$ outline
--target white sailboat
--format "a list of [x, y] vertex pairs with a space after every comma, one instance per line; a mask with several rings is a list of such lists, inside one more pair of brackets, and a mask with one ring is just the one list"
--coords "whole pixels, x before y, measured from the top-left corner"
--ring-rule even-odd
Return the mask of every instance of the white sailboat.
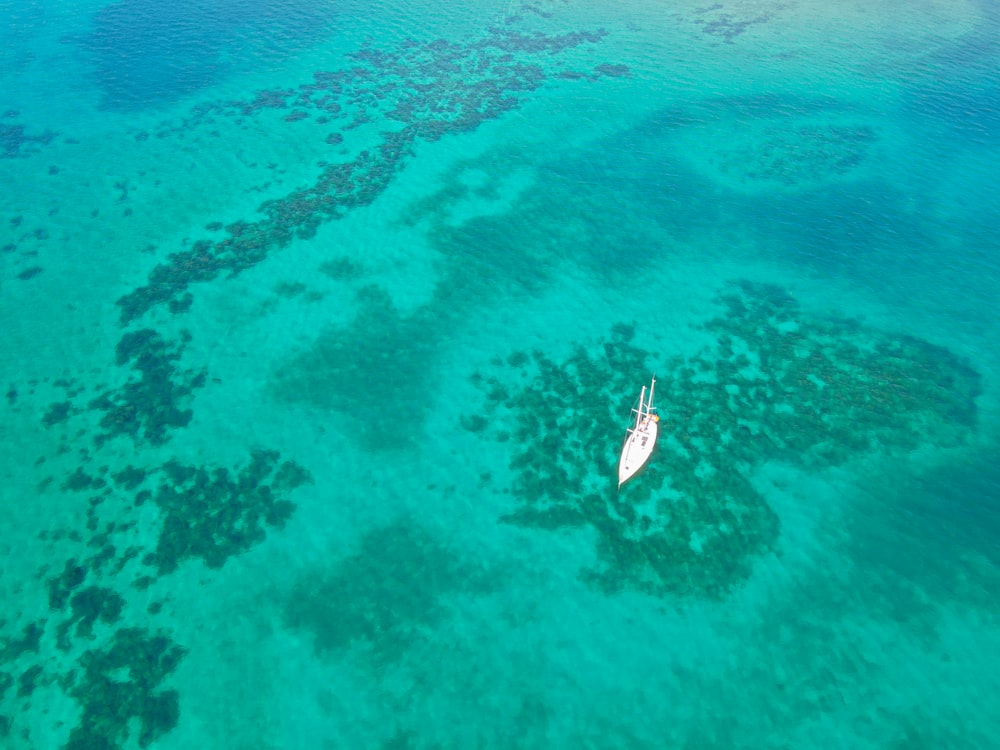
[[649, 460], [658, 435], [658, 418], [653, 402], [655, 382], [655, 375], [649, 387], [649, 398], [646, 400], [646, 385], [642, 387], [638, 407], [632, 410], [635, 420], [628, 430], [622, 449], [619, 463], [618, 482], [619, 487], [636, 474]]

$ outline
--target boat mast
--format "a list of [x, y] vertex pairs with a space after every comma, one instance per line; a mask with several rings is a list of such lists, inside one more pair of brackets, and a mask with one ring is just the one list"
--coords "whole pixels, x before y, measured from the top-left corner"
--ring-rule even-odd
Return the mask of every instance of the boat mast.
[[651, 383], [650, 390], [650, 394], [648, 402], [647, 415], [649, 414], [652, 408], [654, 390], [655, 388], [655, 376], [654, 376]]
[[644, 401], [646, 388], [644, 385], [641, 390], [639, 406], [637, 413], [636, 422], [633, 430], [637, 430], [640, 426], [643, 413]]

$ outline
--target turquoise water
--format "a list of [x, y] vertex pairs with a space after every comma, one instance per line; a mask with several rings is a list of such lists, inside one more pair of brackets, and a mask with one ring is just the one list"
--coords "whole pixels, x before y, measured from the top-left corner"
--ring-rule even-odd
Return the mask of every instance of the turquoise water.
[[[994, 748], [1000, 724], [988, 696], [1000, 692], [1000, 470], [997, 464], [1000, 356], [1000, 9], [995, 2], [757, 3], [381, 2], [13, 2], [0, 33], [0, 385], [4, 385], [0, 503], [0, 746], [14, 748]], [[615, 493], [615, 460], [631, 405], [655, 371], [662, 435], [646, 472]]]

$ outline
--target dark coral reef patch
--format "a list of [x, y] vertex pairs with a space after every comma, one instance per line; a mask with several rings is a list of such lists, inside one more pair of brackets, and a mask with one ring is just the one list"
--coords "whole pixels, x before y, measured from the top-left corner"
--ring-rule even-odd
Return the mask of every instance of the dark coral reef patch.
[[43, 269], [38, 266], [32, 266], [18, 273], [17, 278], [21, 280], [29, 280], [42, 273]]
[[[64, 747], [73, 749], [148, 746], [178, 723], [179, 696], [161, 685], [183, 657], [185, 650], [157, 629], [133, 627], [137, 614], [125, 591], [130, 588], [146, 588], [194, 558], [215, 569], [264, 540], [266, 528], [280, 528], [295, 510], [286, 495], [310, 480], [308, 472], [294, 461], [281, 461], [277, 451], [257, 450], [243, 466], [232, 469], [214, 465], [189, 466], [173, 460], [157, 467], [128, 466], [115, 472], [105, 465], [88, 472], [79, 468], [61, 482], [63, 490], [87, 496], [87, 536], [74, 529], [41, 534], [40, 538], [71, 542], [80, 552], [62, 561], [50, 575], [46, 565], [37, 575], [48, 591], [49, 619], [24, 624], [18, 637], [10, 636], [20, 613], [10, 622], [0, 616], [0, 669], [12, 664], [13, 672], [0, 671], [0, 694], [16, 685], [19, 697], [29, 699], [38, 685], [58, 686], [80, 704], [81, 716]], [[148, 501], [159, 507], [160, 523], [151, 549], [147, 531], [127, 516]], [[67, 668], [61, 660], [38, 661], [35, 654], [81, 655]], [[144, 625], [161, 612], [163, 602], [153, 602], [138, 616]]]
[[753, 27], [769, 23], [782, 11], [790, 6], [779, 2], [770, 3], [755, 4], [744, 10], [739, 8], [736, 13], [726, 12], [726, 6], [717, 3], [695, 10], [691, 19], [694, 24], [701, 27], [702, 33], [721, 39], [729, 45]]
[[244, 552], [264, 539], [266, 527], [281, 528], [294, 511], [294, 504], [282, 498], [283, 494], [311, 480], [307, 472], [295, 462], [280, 462], [277, 451], [254, 451], [249, 463], [233, 475], [227, 469], [186, 466], [172, 460], [162, 468], [166, 478], [152, 497], [163, 513], [163, 524], [156, 548], [143, 561], [155, 567], [159, 575], [171, 572], [187, 558], [200, 558], [209, 568], [220, 568], [230, 557]]
[[[105, 493], [91, 497], [88, 516], [92, 533], [87, 545], [100, 551], [84, 561], [74, 558], [67, 560], [61, 573], [48, 580], [51, 609], [62, 609], [78, 587], [109, 562], [116, 571], [137, 555], [133, 523], [112, 522], [100, 533], [97, 507], [107, 503], [111, 513], [123, 514], [151, 500], [161, 510], [162, 522], [155, 548], [142, 558], [142, 563], [155, 569], [156, 576], [171, 573], [188, 558], [199, 558], [212, 568], [219, 568], [232, 556], [243, 553], [264, 539], [266, 527], [281, 528], [294, 512], [295, 505], [284, 496], [312, 480], [309, 472], [294, 461], [282, 461], [279, 452], [271, 450], [253, 450], [246, 465], [233, 470], [215, 465], [187, 465], [173, 459], [156, 468], [142, 469], [130, 466], [112, 475], [116, 487], [111, 488], [103, 478], [88, 475], [79, 468], [63, 484], [64, 489], [81, 492], [102, 488]], [[117, 551], [120, 547], [126, 551], [120, 557]]]
[[29, 134], [24, 125], [4, 122], [0, 118], [0, 158], [12, 158], [25, 157], [36, 153], [40, 147], [51, 143], [57, 134], [48, 131], [38, 135]]
[[[956, 445], [975, 429], [979, 375], [949, 351], [912, 337], [887, 335], [852, 321], [805, 316], [794, 299], [778, 287], [744, 282], [731, 285], [719, 299], [724, 313], [706, 324], [716, 342], [692, 359], [658, 360], [632, 343], [634, 328], [619, 324], [602, 346], [580, 347], [567, 360], [557, 363], [540, 352], [515, 352], [490, 375], [474, 377], [485, 396], [484, 418], [465, 424], [471, 432], [513, 443], [513, 494], [517, 502], [505, 521], [540, 528], [587, 527], [596, 532], [600, 566], [583, 574], [586, 580], [609, 592], [629, 587], [655, 594], [722, 596], [749, 577], [754, 560], [775, 546], [780, 521], [752, 483], [753, 471], [768, 460], [780, 460], [815, 468], [833, 466], [869, 451], [904, 452], [922, 444]], [[607, 437], [620, 433], [627, 406], [619, 401], [654, 370], [660, 373], [657, 391], [662, 418], [657, 454], [641, 478], [615, 493], [616, 444]]]
[[[600, 42], [606, 32], [574, 32], [556, 35], [529, 34], [494, 29], [488, 37], [464, 44], [441, 39], [426, 43], [409, 41], [390, 51], [366, 47], [351, 55], [352, 68], [336, 71], [316, 71], [312, 81], [293, 88], [259, 91], [252, 100], [201, 105], [181, 127], [187, 129], [220, 116], [235, 118], [255, 116], [266, 110], [284, 110], [288, 124], [309, 117], [343, 121], [342, 131], [378, 122], [383, 128], [373, 145], [345, 161], [325, 165], [315, 183], [260, 205], [257, 220], [235, 222], [225, 227], [227, 238], [197, 241], [190, 249], [174, 253], [152, 271], [146, 284], [118, 299], [123, 323], [130, 322], [163, 303], [183, 310], [178, 301], [192, 284], [213, 280], [220, 274], [237, 275], [298, 238], [310, 238], [323, 223], [342, 218], [349, 210], [371, 204], [406, 164], [417, 142], [437, 140], [446, 135], [466, 132], [519, 106], [523, 98], [559, 73], [547, 70], [559, 52], [584, 44]], [[618, 77], [628, 74], [624, 65], [598, 65], [584, 78]], [[343, 134], [337, 133], [327, 138], [330, 145], [342, 144]]]
[[[85, 411], [101, 412], [100, 429], [91, 431], [94, 446], [100, 448], [105, 442], [126, 435], [136, 444], [161, 445], [168, 440], [171, 432], [187, 425], [194, 414], [189, 405], [195, 391], [206, 383], [206, 369], [184, 369], [178, 366], [191, 335], [183, 330], [177, 341], [171, 341], [152, 328], [126, 332], [121, 338], [115, 350], [115, 365], [132, 371], [119, 385], [112, 387], [102, 384], [92, 388], [90, 399], [82, 395], [89, 389], [61, 378], [51, 384], [64, 390], [67, 399], [50, 403], [41, 420], [46, 428], [64, 424]], [[67, 481], [82, 481], [82, 476], [74, 476]]]
[[64, 750], [89, 750], [93, 748], [111, 748], [123, 746], [130, 733], [131, 725], [138, 725], [138, 747], [147, 747], [175, 726], [179, 718], [179, 696], [176, 690], [162, 688], [161, 684], [174, 670], [184, 656], [184, 650], [162, 634], [155, 634], [141, 628], [124, 628], [117, 631], [107, 648], [87, 651], [79, 660], [83, 673], [74, 677], [69, 692], [81, 705], [82, 715], [79, 723], [71, 733]]
[[[101, 431], [94, 435], [94, 442], [97, 447], [116, 437], [127, 436], [137, 443], [162, 444], [167, 441], [170, 431], [186, 426], [192, 417], [192, 411], [187, 406], [195, 390], [205, 385], [205, 369], [183, 370], [177, 366], [190, 335], [184, 332], [178, 342], [172, 342], [151, 328], [124, 333], [116, 348], [116, 365], [129, 368], [134, 372], [118, 387], [105, 389], [87, 403], [87, 409], [103, 412], [100, 422]], [[81, 410], [72, 400], [52, 403], [42, 418], [43, 424], [48, 427], [63, 423]]]

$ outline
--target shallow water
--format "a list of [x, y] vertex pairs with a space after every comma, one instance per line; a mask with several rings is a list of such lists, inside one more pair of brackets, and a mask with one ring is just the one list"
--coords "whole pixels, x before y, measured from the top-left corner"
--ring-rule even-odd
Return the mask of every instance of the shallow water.
[[[1000, 13], [994, 3], [617, 3], [314, 3], [16, 3], [0, 33], [0, 341], [4, 417], [0, 424], [0, 742], [4, 747], [481, 748], [988, 748], [1000, 729], [983, 698], [997, 691], [1000, 489], [996, 468], [999, 358]], [[655, 371], [662, 437], [645, 473], [615, 493], [615, 463], [630, 405]]]

